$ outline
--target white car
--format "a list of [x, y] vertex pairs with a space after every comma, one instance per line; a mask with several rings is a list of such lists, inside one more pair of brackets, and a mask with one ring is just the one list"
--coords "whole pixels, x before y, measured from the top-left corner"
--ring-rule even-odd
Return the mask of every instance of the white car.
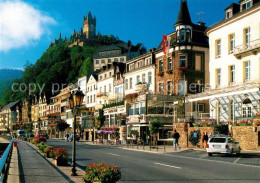
[[241, 153], [240, 152], [241, 149], [238, 142], [235, 141], [232, 137], [228, 136], [223, 136], [219, 135], [221, 136], [215, 136], [208, 140], [207, 146], [206, 150], [208, 154], [208, 156], [212, 156], [212, 154], [230, 154], [236, 153], [237, 155]]

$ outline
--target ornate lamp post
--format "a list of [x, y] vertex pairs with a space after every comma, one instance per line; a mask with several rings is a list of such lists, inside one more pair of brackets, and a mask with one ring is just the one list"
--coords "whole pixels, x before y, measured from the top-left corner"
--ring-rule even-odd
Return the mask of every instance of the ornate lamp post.
[[76, 161], [75, 157], [76, 153], [76, 117], [80, 106], [82, 105], [84, 96], [83, 92], [81, 91], [79, 87], [78, 86], [78, 90], [72, 92], [69, 98], [69, 106], [72, 111], [74, 116], [73, 129], [73, 143], [72, 160], [72, 176], [77, 176], [76, 171]]

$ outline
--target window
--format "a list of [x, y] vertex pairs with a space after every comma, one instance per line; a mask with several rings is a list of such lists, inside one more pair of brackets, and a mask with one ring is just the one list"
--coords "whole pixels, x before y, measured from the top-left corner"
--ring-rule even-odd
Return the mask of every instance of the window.
[[185, 40], [185, 29], [181, 29], [179, 35], [180, 33], [179, 38], [180, 43], [181, 42], [184, 42]]
[[204, 107], [205, 109], [205, 105], [203, 104], [198, 104], [198, 112], [203, 113], [205, 112]]
[[104, 93], [106, 93], [106, 86], [104, 86]]
[[94, 93], [93, 102], [95, 102], [95, 99], [96, 97]]
[[130, 81], [130, 89], [134, 88], [133, 87], [132, 83], [132, 79], [131, 77], [129, 83]]
[[217, 85], [218, 88], [221, 84], [221, 69], [217, 69], [216, 71], [217, 75], [217, 83], [216, 81]]
[[163, 93], [163, 83], [159, 83], [159, 93]]
[[140, 103], [135, 103], [135, 113], [133, 114], [138, 115], [140, 114]]
[[109, 72], [109, 76], [111, 77], [112, 76], [112, 72]]
[[102, 76], [100, 76], [100, 80], [102, 80]]
[[140, 103], [141, 107], [141, 114], [145, 114], [145, 102], [142, 102]]
[[159, 60], [159, 72], [163, 72], [163, 60]]
[[134, 65], [135, 64], [130, 64], [129, 67], [129, 71], [133, 71]]
[[249, 117], [252, 117], [252, 108], [249, 106], [245, 106], [242, 108], [243, 118]]
[[134, 114], [133, 110], [134, 112], [134, 104], [130, 104], [129, 109], [129, 115], [133, 115]]
[[146, 74], [142, 74], [142, 82], [145, 83], [146, 83]]
[[216, 58], [219, 58], [221, 55], [221, 40], [217, 40], [216, 43]]
[[172, 58], [170, 57], [168, 57], [168, 70], [172, 70]]
[[247, 0], [249, 1], [245, 1], [244, 5], [243, 3], [242, 6], [242, 11], [249, 9], [251, 6], [251, 0]]
[[105, 64], [105, 60], [101, 60], [101, 64]]
[[152, 83], [152, 72], [149, 72], [148, 75], [148, 83]]
[[232, 10], [228, 10], [226, 13], [226, 19], [233, 17], [232, 16]]
[[235, 65], [231, 65], [233, 66], [230, 66], [230, 81], [231, 83], [235, 82]]
[[200, 71], [202, 70], [202, 56], [200, 55], [196, 55], [195, 58], [195, 70]]
[[120, 62], [124, 62], [124, 58], [122, 56], [120, 59]]
[[114, 58], [114, 61], [117, 62], [118, 62], [118, 58]]
[[246, 81], [250, 80], [251, 76], [250, 78], [251, 74], [251, 66], [250, 61], [246, 62], [245, 63], [245, 79]]
[[147, 58], [145, 59], [146, 61], [145, 60], [146, 65], [150, 65], [151, 63], [151, 58]]
[[138, 75], [137, 78], [137, 83], [140, 83], [141, 82], [140, 77], [140, 75]]
[[111, 59], [108, 59], [108, 63], [110, 64], [111, 63]]
[[99, 64], [99, 60], [96, 60], [96, 64]]
[[128, 88], [128, 79], [126, 79], [125, 85], [126, 91]]
[[104, 78], [107, 78], [107, 74], [105, 74]]
[[90, 103], [92, 103], [92, 95], [90, 98]]
[[170, 95], [171, 93], [171, 81], [168, 81], [167, 84], [167, 95]]
[[245, 40], [245, 44], [249, 44], [250, 40], [250, 28], [246, 28], [244, 31]]
[[112, 88], [110, 83], [109, 86], [109, 92], [111, 92]]
[[179, 67], [186, 67], [186, 56], [184, 55], [180, 55], [179, 58]]
[[89, 95], [87, 98], [87, 103], [89, 103]]
[[229, 36], [229, 45], [230, 43], [229, 49], [229, 53], [233, 53], [233, 51], [235, 47], [235, 36], [236, 35], [232, 34], [230, 35]]
[[100, 94], [102, 91], [102, 87], [100, 87]]

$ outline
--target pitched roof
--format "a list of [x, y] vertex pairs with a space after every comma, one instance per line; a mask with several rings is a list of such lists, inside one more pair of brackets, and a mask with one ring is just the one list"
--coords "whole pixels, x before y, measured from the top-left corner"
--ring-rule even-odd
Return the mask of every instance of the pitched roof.
[[12, 102], [2, 108], [1, 111], [5, 110], [6, 109], [10, 108], [14, 106], [21, 101], [19, 101], [18, 99], [18, 101]]
[[180, 8], [179, 11], [177, 21], [174, 26], [179, 25], [192, 25], [192, 23], [189, 11], [188, 9], [187, 0], [181, 0]]

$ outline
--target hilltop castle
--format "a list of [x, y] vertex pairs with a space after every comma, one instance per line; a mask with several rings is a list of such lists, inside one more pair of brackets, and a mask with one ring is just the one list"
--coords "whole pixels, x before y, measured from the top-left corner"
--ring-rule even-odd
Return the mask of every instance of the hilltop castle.
[[81, 30], [78, 32], [75, 31], [75, 28], [70, 38], [70, 43], [69, 47], [71, 47], [74, 45], [84, 46], [87, 45], [91, 45], [95, 44], [96, 41], [97, 43], [96, 28], [96, 19], [95, 15], [93, 19], [93, 15], [92, 17], [90, 10], [87, 15], [87, 17], [84, 16], [83, 21], [83, 29], [81, 26]]

